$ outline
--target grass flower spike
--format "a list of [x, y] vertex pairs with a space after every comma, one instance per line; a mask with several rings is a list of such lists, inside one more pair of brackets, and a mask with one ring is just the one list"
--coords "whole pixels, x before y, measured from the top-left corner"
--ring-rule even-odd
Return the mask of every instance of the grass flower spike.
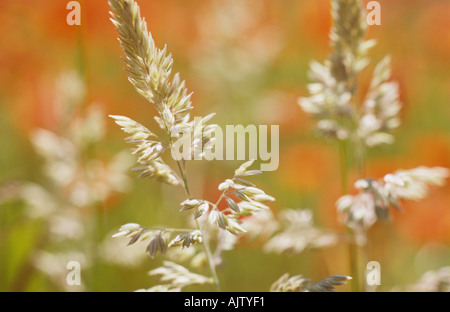
[[[125, 140], [137, 146], [134, 152], [139, 156], [138, 163], [141, 165], [134, 170], [142, 171], [141, 177], [148, 177], [174, 185], [178, 185], [180, 181], [175, 174], [164, 162], [160, 157], [167, 149], [171, 149], [181, 133], [191, 132], [194, 137], [192, 144], [192, 154], [204, 147], [211, 141], [212, 129], [213, 125], [206, 126], [206, 122], [215, 114], [202, 118], [200, 124], [190, 120], [190, 110], [192, 109], [191, 96], [186, 87], [185, 82], [181, 80], [179, 74], [172, 75], [172, 69], [173, 59], [166, 49], [161, 50], [157, 48], [150, 33], [148, 32], [145, 20], [141, 19], [139, 7], [135, 1], [125, 0], [110, 0], [109, 3], [112, 9], [112, 21], [118, 31], [120, 44], [126, 55], [125, 60], [130, 81], [137, 91], [155, 107], [159, 116], [155, 116], [155, 120], [166, 135], [166, 139], [161, 138], [151, 132], [143, 125], [127, 117], [114, 115], [110, 115], [123, 130], [123, 131], [131, 135]], [[203, 139], [200, 143], [195, 138], [201, 135]]]
[[[248, 170], [254, 161], [245, 162], [235, 172], [234, 177], [221, 183], [218, 188], [222, 192], [217, 201], [212, 202], [205, 199], [195, 198], [190, 195], [186, 166], [187, 160], [202, 158], [206, 150], [212, 146], [215, 125], [206, 124], [216, 114], [211, 114], [202, 118], [190, 119], [191, 104], [190, 95], [178, 74], [171, 76], [173, 60], [164, 47], [163, 51], [157, 48], [147, 28], [145, 20], [141, 19], [138, 5], [132, 0], [109, 0], [112, 11], [112, 20], [120, 36], [119, 40], [126, 55], [125, 60], [130, 81], [137, 91], [155, 106], [158, 115], [154, 119], [166, 135], [161, 137], [151, 132], [143, 125], [127, 117], [114, 115], [110, 115], [128, 136], [125, 141], [136, 146], [132, 154], [137, 155], [139, 166], [134, 169], [141, 172], [140, 177], [149, 178], [162, 182], [183, 187], [187, 198], [180, 205], [180, 213], [187, 216], [194, 228], [188, 229], [144, 227], [136, 223], [124, 224], [114, 237], [128, 237], [128, 246], [140, 242], [147, 246], [145, 250], [153, 258], [158, 253], [165, 255], [169, 249], [193, 248], [199, 255], [190, 258], [206, 259], [213, 277], [207, 278], [191, 272], [182, 266], [166, 261], [163, 266], [152, 271], [151, 275], [161, 275], [161, 281], [169, 283], [150, 288], [149, 291], [177, 291], [188, 285], [195, 284], [213, 283], [219, 291], [219, 282], [215, 266], [221, 262], [220, 258], [222, 250], [230, 250], [236, 241], [221, 233], [225, 231], [231, 235], [237, 235], [247, 232], [242, 225], [241, 217], [248, 216], [268, 208], [264, 203], [275, 199], [246, 179], [262, 172], [258, 170]], [[183, 143], [183, 159], [175, 159], [180, 177], [163, 161], [164, 151], [169, 150], [174, 151], [180, 140], [184, 140], [186, 133], [192, 139], [187, 147]], [[210, 245], [210, 239], [216, 233], [216, 248], [213, 255]], [[226, 202], [228, 207], [222, 211], [218, 208], [222, 201]], [[196, 244], [204, 247], [202, 252], [197, 251]]]
[[401, 210], [400, 200], [412, 200], [417, 201], [426, 197], [430, 186], [441, 186], [445, 184], [445, 179], [449, 177], [449, 170], [441, 167], [429, 168], [424, 166], [408, 170], [400, 170], [392, 174], [385, 175], [383, 179], [379, 180], [369, 179], [362, 179], [357, 181], [354, 186], [360, 192], [356, 195], [344, 195], [337, 201], [336, 205], [343, 218], [345, 224], [359, 234], [360, 243], [365, 243], [365, 234], [370, 227], [378, 220], [385, 221], [389, 220], [390, 215], [389, 208], [392, 207], [398, 210]]
[[299, 99], [299, 104], [305, 112], [309, 113], [319, 120], [317, 126], [319, 132], [324, 135], [339, 140], [350, 140], [353, 144], [371, 147], [383, 144], [393, 143], [393, 136], [389, 133], [399, 126], [400, 122], [398, 117], [401, 107], [398, 97], [398, 84], [390, 81], [390, 58], [386, 57], [376, 66], [369, 90], [362, 104], [357, 103], [356, 97], [358, 93], [358, 76], [369, 63], [367, 56], [369, 49], [375, 45], [375, 40], [364, 40], [367, 30], [366, 15], [360, 0], [332, 0], [332, 11], [333, 25], [330, 36], [332, 51], [329, 58], [322, 64], [315, 61], [311, 63], [309, 76], [312, 81], [308, 86], [310, 97]]
[[351, 277], [340, 275], [336, 275], [330, 276], [324, 279], [319, 281], [313, 282], [309, 279], [305, 278], [301, 275], [298, 275], [290, 277], [289, 274], [284, 274], [272, 285], [270, 291], [275, 292], [332, 292], [336, 291], [335, 286], [342, 285], [346, 284], [347, 280], [351, 280]]

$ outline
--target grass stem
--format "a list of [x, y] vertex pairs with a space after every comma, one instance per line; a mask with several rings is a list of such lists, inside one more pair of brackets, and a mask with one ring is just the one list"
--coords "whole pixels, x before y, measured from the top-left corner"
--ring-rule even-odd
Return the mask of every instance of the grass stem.
[[[360, 282], [358, 260], [358, 254], [355, 236], [354, 232], [349, 228], [349, 235], [351, 239], [348, 244], [349, 258], [350, 266], [350, 270], [352, 278], [351, 285], [351, 290], [354, 292], [360, 292]], [[349, 189], [348, 184], [349, 179], [348, 152], [348, 141], [340, 141], [339, 144], [340, 165], [341, 175], [341, 190], [342, 194], [347, 194]]]
[[[199, 231], [202, 232], [203, 237], [203, 241], [202, 245], [209, 265], [213, 280], [217, 291], [220, 292], [220, 284], [216, 270], [213, 257], [209, 246], [209, 242], [207, 236], [203, 232], [199, 223], [197, 219], [195, 219], [196, 226]], [[188, 184], [185, 166], [180, 164], [180, 161], [177, 161], [177, 165], [180, 172], [181, 177], [183, 181], [183, 185], [186, 195], [189, 200], [190, 194]]]

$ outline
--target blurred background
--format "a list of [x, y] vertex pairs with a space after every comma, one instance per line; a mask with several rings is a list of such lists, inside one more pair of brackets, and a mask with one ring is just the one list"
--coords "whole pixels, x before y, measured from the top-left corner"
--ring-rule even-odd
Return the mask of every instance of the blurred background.
[[[142, 180], [128, 170], [135, 164], [119, 128], [108, 118], [108, 114], [128, 116], [155, 130], [154, 108], [137, 94], [127, 79], [116, 32], [109, 18], [107, 1], [81, 1], [81, 26], [69, 26], [66, 22], [68, 1], [42, 0], [37, 4], [29, 0], [1, 0], [0, 8], [0, 291], [131, 291], [152, 286], [157, 281], [146, 273], [161, 264], [161, 256], [155, 259], [110, 238], [123, 223], [136, 222], [145, 225], [182, 226], [185, 219], [178, 212], [178, 204], [183, 198], [182, 190], [148, 180]], [[280, 124], [280, 165], [277, 171], [267, 172], [253, 179], [258, 186], [277, 199], [271, 206], [275, 214], [287, 208], [311, 208], [317, 225], [341, 233], [346, 229], [338, 223], [334, 203], [340, 195], [338, 148], [314, 134], [314, 122], [297, 104], [298, 96], [307, 96], [307, 72], [311, 59], [323, 61], [329, 53], [330, 8], [327, 0], [280, 1], [260, 0], [177, 0], [155, 1], [144, 0], [138, 2], [157, 46], [167, 45], [175, 60], [174, 71], [179, 72], [193, 93], [194, 117], [217, 112], [214, 122], [222, 126], [229, 124]], [[367, 175], [376, 178], [399, 169], [410, 169], [421, 165], [450, 167], [450, 0], [380, 0], [383, 25], [370, 27], [368, 37], [377, 39], [378, 45], [370, 52], [371, 64], [361, 77], [362, 88], [367, 89], [374, 64], [387, 54], [392, 56], [393, 78], [400, 83], [402, 125], [396, 132], [396, 144], [368, 152]], [[393, 223], [374, 225], [370, 234], [369, 259], [380, 262], [382, 271], [381, 290], [401, 289], [415, 282], [427, 271], [450, 265], [450, 184], [442, 188], [433, 188], [426, 199], [416, 203], [404, 203], [404, 213], [394, 213]], [[243, 241], [232, 251], [226, 252], [218, 274], [224, 291], [267, 291], [272, 283], [285, 273], [319, 279], [331, 274], [350, 274], [346, 244], [342, 242], [328, 248], [287, 255], [263, 253], [260, 243]], [[231, 176], [239, 162], [229, 161], [196, 162], [188, 166], [192, 193], [197, 197], [216, 198], [218, 184]], [[68, 286], [66, 263], [72, 259], [81, 262], [82, 286]]]

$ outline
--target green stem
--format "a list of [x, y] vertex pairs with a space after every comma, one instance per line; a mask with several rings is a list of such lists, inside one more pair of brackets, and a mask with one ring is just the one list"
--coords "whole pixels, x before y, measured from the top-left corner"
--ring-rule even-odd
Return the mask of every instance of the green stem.
[[359, 292], [361, 291], [360, 282], [359, 266], [357, 265], [359, 264], [358, 257], [358, 248], [357, 244], [355, 240], [355, 234], [353, 230], [349, 229], [349, 234], [351, 238], [351, 239], [349, 243], [349, 248], [350, 268], [352, 273], [352, 277], [351, 288], [353, 292]]
[[[215, 286], [217, 291], [221, 291], [220, 287], [220, 283], [218, 277], [215, 267], [214, 262], [207, 237], [206, 235], [203, 235], [203, 241], [202, 245], [206, 256], [207, 258], [210, 269]], [[187, 179], [185, 168], [184, 166], [181, 166], [180, 161], [177, 161], [177, 165], [181, 176], [183, 181], [183, 185], [187, 198], [190, 198], [190, 194]], [[203, 233], [203, 232], [197, 219], [195, 219], [196, 226], [199, 231]]]
[[341, 174], [340, 172], [341, 182], [341, 193], [343, 194], [347, 194], [348, 192], [348, 182], [349, 178], [348, 177], [349, 171], [348, 164], [347, 145], [346, 141], [340, 141], [339, 144], [339, 152], [340, 164], [340, 168]]
[[176, 162], [183, 182], [183, 187], [185, 191], [187, 198], [190, 198], [190, 193], [187, 180], [185, 169], [181, 167], [180, 161], [178, 161]]
[[355, 143], [355, 159], [357, 170], [358, 175], [358, 179], [363, 179], [365, 176], [365, 150], [364, 143], [360, 140], [362, 139], [358, 139]]
[[[356, 145], [355, 150], [355, 160], [357, 168], [358, 179], [363, 179], [365, 176], [365, 149], [364, 144], [360, 139], [355, 142]], [[368, 232], [366, 229], [364, 235], [366, 238], [366, 242], [364, 246], [360, 246], [355, 242], [354, 248], [355, 250], [355, 257], [358, 257], [358, 251], [359, 253], [359, 263], [364, 265], [364, 263], [368, 263], [368, 243], [369, 245], [368, 236]], [[362, 291], [366, 291], [366, 284], [364, 280], [358, 280], [359, 286]]]
[[[354, 232], [350, 229], [348, 229], [350, 238], [348, 245], [349, 258], [351, 275], [352, 275], [351, 290], [354, 292], [360, 292], [360, 281], [358, 263], [357, 247], [356, 245]], [[349, 189], [348, 184], [348, 180], [349, 173], [348, 162], [347, 141], [340, 141], [339, 144], [340, 157], [341, 183], [341, 190], [342, 194], [347, 194]]]
[[[206, 235], [205, 237], [204, 235], [203, 240], [204, 240], [202, 246], [203, 244], [204, 251], [208, 260], [209, 265], [216, 290], [219, 292], [221, 291], [219, 279], [215, 268], [214, 261], [211, 251], [209, 247], [209, 243]], [[200, 225], [197, 219], [195, 220], [197, 228], [197, 229], [201, 231], [202, 233]]]

